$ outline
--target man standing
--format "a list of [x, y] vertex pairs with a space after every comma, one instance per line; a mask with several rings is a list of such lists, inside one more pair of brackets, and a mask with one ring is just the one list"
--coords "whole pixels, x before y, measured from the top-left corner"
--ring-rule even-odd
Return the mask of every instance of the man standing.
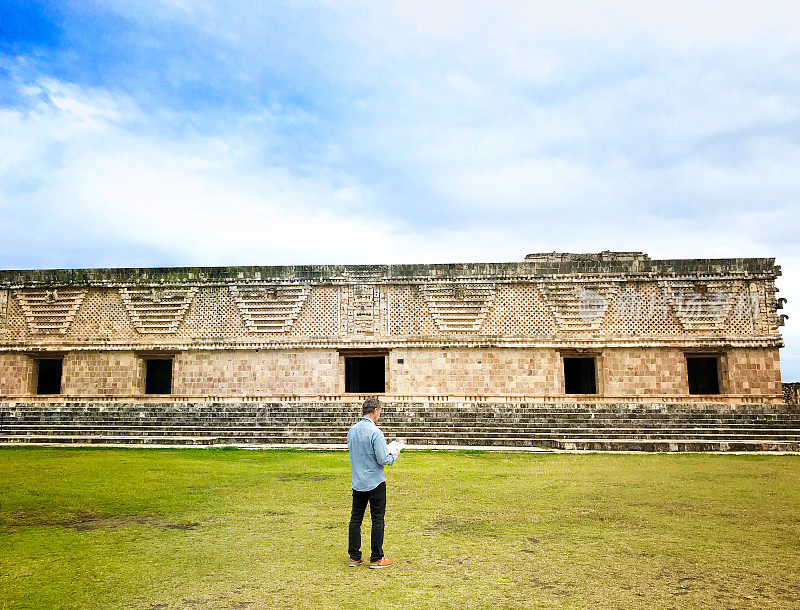
[[371, 506], [371, 549], [370, 568], [384, 568], [392, 565], [393, 560], [383, 557], [384, 518], [386, 505], [386, 480], [384, 474], [384, 465], [393, 465], [399, 456], [399, 447], [394, 454], [388, 450], [383, 433], [376, 425], [381, 413], [381, 407], [377, 397], [368, 397], [362, 407], [362, 419], [350, 428], [347, 438], [351, 467], [352, 483], [352, 508], [349, 526], [349, 538], [348, 551], [350, 559], [349, 566], [354, 567], [364, 562], [361, 551], [361, 527], [367, 503]]

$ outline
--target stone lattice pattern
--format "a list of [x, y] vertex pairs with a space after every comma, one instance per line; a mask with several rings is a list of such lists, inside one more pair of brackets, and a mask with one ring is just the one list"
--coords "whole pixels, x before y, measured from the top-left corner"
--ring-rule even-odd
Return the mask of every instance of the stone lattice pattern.
[[329, 337], [336, 336], [339, 332], [338, 317], [337, 313], [339, 305], [341, 288], [337, 286], [313, 286], [303, 306], [300, 310], [297, 319], [292, 327], [291, 336], [320, 337]]
[[657, 282], [636, 282], [622, 285], [612, 301], [608, 312], [599, 328], [599, 332], [611, 335], [618, 334], [640, 337], [684, 334], [684, 330], [665, 298]]
[[253, 333], [249, 332], [242, 317], [241, 312], [233, 297], [228, 286], [213, 286], [215, 287], [199, 288], [184, 319], [174, 337], [179, 338], [189, 337], [194, 340], [227, 336], [243, 337]]
[[241, 286], [234, 285], [228, 286], [241, 313], [242, 318], [248, 330], [255, 333], [284, 334], [291, 330], [310, 291], [310, 286], [297, 284], [289, 285]]
[[512, 284], [498, 285], [495, 295], [493, 307], [488, 313], [480, 332], [485, 334], [515, 337], [551, 337], [556, 335], [558, 329], [552, 313], [534, 284], [521, 284]]
[[584, 284], [568, 281], [547, 281], [539, 284], [539, 288], [550, 308], [559, 328], [564, 331], [587, 331], [599, 328], [606, 314], [610, 302], [618, 290], [617, 284], [610, 282], [595, 282]]
[[758, 284], [753, 282], [740, 281], [738, 282], [729, 282], [728, 289], [731, 294], [731, 303], [726, 317], [715, 327], [718, 332], [724, 332], [728, 334], [745, 335], [770, 332], [763, 322], [767, 320], [766, 310], [767, 306], [766, 294], [759, 288]]
[[[224, 285], [171, 288], [106, 288], [9, 291], [4, 314], [0, 308], [0, 331], [8, 341], [50, 335], [65, 339], [126, 343], [160, 335], [171, 340], [252, 340], [287, 341], [310, 337], [392, 338], [399, 341], [409, 338], [445, 339], [449, 336], [496, 336], [533, 341], [591, 333], [598, 336], [627, 337], [645, 343], [655, 337], [682, 335], [686, 337], [731, 336], [742, 340], [776, 335], [776, 313], [765, 282], [728, 280], [724, 291], [710, 288], [705, 296], [692, 289], [684, 299], [687, 281], [676, 282], [676, 287], [665, 288], [663, 281], [618, 282], [619, 287], [600, 292], [597, 283], [574, 281], [553, 290], [534, 282], [480, 284], [457, 281], [387, 285], [383, 284], [321, 285], [303, 283], [267, 286]], [[590, 295], [582, 311], [581, 294]], [[0, 306], [4, 291], [0, 290]]]
[[666, 299], [684, 328], [688, 330], [707, 330], [721, 328], [730, 312], [734, 301], [734, 292], [728, 283], [712, 282], [699, 284], [692, 281], [665, 281], [660, 284]]
[[438, 333], [437, 328], [422, 294], [419, 285], [414, 284], [391, 287], [389, 291], [390, 327], [390, 334], [397, 336], [430, 336]]
[[87, 290], [79, 289], [55, 289], [29, 290], [18, 291], [16, 295], [22, 309], [23, 315], [30, 332], [34, 334], [62, 334], [66, 333], [86, 295]]
[[475, 340], [502, 347], [573, 346], [581, 348], [617, 345], [664, 346], [676, 340], [707, 348], [781, 346], [779, 304], [775, 296], [774, 278], [781, 274], [773, 259], [653, 260], [640, 253], [604, 253], [581, 255], [558, 253], [532, 255], [525, 262], [433, 265], [395, 265], [19, 271], [0, 271], [0, 349], [15, 350], [123, 349], [172, 349], [313, 348], [333, 342], [349, 347], [377, 347], [474, 345]]
[[183, 319], [197, 290], [193, 287], [177, 288], [147, 287], [149, 288], [120, 288], [120, 295], [124, 306], [134, 326], [139, 333], [146, 334], [170, 334], [175, 332]]
[[431, 314], [439, 330], [447, 332], [476, 332], [480, 330], [484, 320], [492, 306], [496, 290], [494, 284], [484, 284], [455, 282], [443, 283], [426, 284], [422, 289]]

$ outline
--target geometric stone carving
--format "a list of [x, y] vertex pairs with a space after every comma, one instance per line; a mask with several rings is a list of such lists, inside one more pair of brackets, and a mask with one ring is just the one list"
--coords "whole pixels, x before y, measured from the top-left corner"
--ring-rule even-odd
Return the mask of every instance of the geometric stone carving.
[[372, 336], [384, 334], [388, 334], [388, 299], [385, 287], [361, 283], [354, 283], [347, 286], [342, 287], [342, 297], [340, 315], [341, 326], [345, 335], [353, 336]]
[[380, 285], [383, 277], [383, 273], [380, 267], [361, 265], [342, 269], [341, 276], [344, 280], [344, 285], [340, 288], [339, 313], [339, 321], [340, 333], [349, 336], [372, 336], [388, 334], [388, 292], [385, 287]]
[[685, 330], [710, 330], [719, 328], [723, 326], [733, 304], [734, 291], [730, 289], [730, 285], [724, 283], [711, 281], [700, 284], [695, 281], [673, 281], [660, 281], [659, 284], [666, 300], [672, 308]]
[[440, 331], [451, 332], [476, 332], [480, 330], [486, 316], [493, 304], [496, 291], [495, 285], [490, 283], [437, 282], [423, 285], [422, 292], [434, 321]]
[[87, 293], [85, 289], [52, 288], [54, 289], [32, 289], [20, 290], [16, 292], [26, 323], [31, 333], [43, 334], [54, 333], [62, 334], [67, 331]]
[[240, 311], [243, 321], [250, 332], [259, 333], [271, 333], [276, 334], [289, 332], [294, 324], [305, 301], [310, 291], [310, 287], [306, 285], [293, 284], [289, 285], [264, 285], [256, 286], [248, 285], [243, 287], [230, 284], [229, 289]]
[[8, 290], [0, 289], [0, 326], [4, 325], [7, 310], [8, 294]]
[[583, 283], [546, 281], [538, 284], [539, 289], [551, 311], [560, 329], [564, 331], [586, 331], [598, 329], [607, 311], [610, 301], [618, 291], [618, 284], [614, 282], [597, 282]]
[[154, 287], [136, 288], [123, 288], [119, 289], [121, 299], [135, 329], [142, 334], [170, 334], [176, 331], [185, 315], [197, 290], [193, 287], [173, 288]]

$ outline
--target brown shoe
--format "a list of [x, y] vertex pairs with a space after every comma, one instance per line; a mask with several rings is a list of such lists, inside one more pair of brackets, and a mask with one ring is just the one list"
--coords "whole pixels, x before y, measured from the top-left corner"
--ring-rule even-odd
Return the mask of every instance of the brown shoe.
[[383, 556], [379, 561], [375, 562], [371, 562], [369, 566], [371, 570], [374, 569], [390, 567], [393, 563], [393, 559], [389, 559]]
[[352, 557], [349, 562], [349, 567], [355, 567], [364, 563], [364, 559], [362, 558], [357, 560], [353, 560]]

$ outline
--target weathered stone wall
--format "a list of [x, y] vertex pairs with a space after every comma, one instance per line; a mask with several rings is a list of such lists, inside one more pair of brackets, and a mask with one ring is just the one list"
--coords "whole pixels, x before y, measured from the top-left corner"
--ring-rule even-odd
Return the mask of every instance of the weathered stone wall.
[[220, 352], [204, 351], [180, 353], [174, 360], [174, 394], [196, 396], [264, 396], [338, 394], [345, 390], [340, 386], [339, 357], [335, 350], [282, 350], [278, 351], [226, 351]]
[[144, 392], [143, 353], [174, 355], [174, 395], [212, 397], [341, 395], [344, 391], [344, 349], [383, 350], [387, 357], [387, 392], [396, 396], [503, 396], [564, 397], [563, 351], [584, 349], [598, 357], [598, 392], [599, 396], [650, 398], [689, 396], [684, 350], [703, 349], [720, 355], [723, 395], [781, 398], [778, 348], [783, 345], [774, 282], [780, 272], [773, 259], [652, 260], [642, 253], [602, 253], [589, 255], [558, 253], [532, 255], [520, 263], [437, 265], [267, 267], [180, 269], [127, 269], [0, 271], [0, 395], [19, 396], [32, 392], [35, 354], [64, 354], [62, 393], [71, 396], [136, 396]]
[[604, 392], [612, 396], [643, 396], [688, 395], [688, 385], [685, 355], [683, 351], [672, 348], [623, 348], [605, 351], [601, 359], [604, 373]]
[[[446, 349], [406, 348], [390, 350], [387, 359], [387, 394], [391, 396], [445, 396], [496, 399], [503, 396], [536, 397], [565, 400], [562, 352], [546, 348], [450, 348]], [[334, 349], [298, 350], [228, 350], [179, 352], [174, 355], [173, 395], [189, 397], [248, 397], [335, 396], [344, 394], [344, 355]], [[674, 348], [625, 348], [594, 351], [597, 361], [598, 400], [634, 397], [638, 400], [693, 399], [689, 394], [685, 352]], [[82, 397], [140, 396], [144, 391], [144, 355], [122, 352], [73, 351], [64, 356], [62, 391], [65, 396]], [[782, 400], [777, 350], [742, 349], [725, 352], [721, 357], [722, 394], [716, 400], [733, 402], [747, 398], [774, 398], [777, 403]], [[0, 396], [25, 396], [30, 392], [34, 367], [34, 355], [0, 354], [3, 375], [0, 379]]]
[[25, 355], [16, 353], [0, 353], [0, 395], [16, 396], [29, 394], [32, 390], [33, 360], [29, 357]]
[[765, 394], [780, 395], [782, 390], [781, 385], [779, 354], [777, 349], [771, 350], [744, 349], [740, 350], [731, 350], [726, 357], [728, 371], [727, 375], [728, 385], [727, 391], [734, 394], [751, 395]]
[[781, 274], [773, 259], [652, 260], [642, 253], [603, 253], [591, 255], [561, 254], [532, 255], [522, 263], [443, 265], [272, 267], [182, 269], [119, 269], [30, 271], [0, 271], [0, 343], [27, 342], [45, 346], [74, 341], [99, 343], [108, 348], [161, 341], [185, 345], [246, 339], [252, 342], [300, 343], [317, 338], [404, 341], [421, 338], [436, 340], [473, 337], [489, 338], [496, 343], [509, 341], [579, 340], [611, 343], [623, 338], [651, 345], [663, 337], [724, 338], [738, 342], [780, 343], [778, 309], [783, 305], [775, 299], [774, 279]]
[[[777, 322], [763, 281], [731, 281], [706, 298], [685, 288], [650, 282], [619, 282], [600, 293], [579, 282], [488, 284], [425, 284], [348, 287], [329, 285], [309, 286], [299, 294], [280, 295], [273, 300], [267, 287], [251, 291], [235, 287], [183, 287], [168, 289], [89, 288], [51, 293], [39, 290], [12, 290], [5, 315], [0, 318], [0, 340], [58, 344], [71, 341], [122, 344], [162, 341], [183, 344], [238, 339], [296, 342], [316, 338], [349, 338], [403, 341], [413, 338], [487, 337], [499, 341], [513, 338], [540, 340], [566, 338], [612, 341], [625, 336], [650, 344], [662, 337], [736, 337], [740, 339], [777, 338]], [[595, 309], [585, 295], [602, 299], [602, 306]], [[244, 299], [243, 294], [262, 295]]]
[[559, 382], [563, 393], [563, 385], [558, 367], [558, 355], [551, 349], [399, 349], [392, 351], [389, 359], [390, 379], [390, 393], [400, 395], [436, 395], [477, 396], [510, 394], [519, 395], [559, 395]]
[[64, 357], [62, 372], [62, 390], [64, 394], [76, 396], [120, 396], [141, 394], [144, 390], [144, 365], [142, 360], [131, 352], [84, 352], [70, 352]]
[[786, 403], [790, 405], [800, 405], [800, 382], [783, 383], [782, 386], [783, 394]]

